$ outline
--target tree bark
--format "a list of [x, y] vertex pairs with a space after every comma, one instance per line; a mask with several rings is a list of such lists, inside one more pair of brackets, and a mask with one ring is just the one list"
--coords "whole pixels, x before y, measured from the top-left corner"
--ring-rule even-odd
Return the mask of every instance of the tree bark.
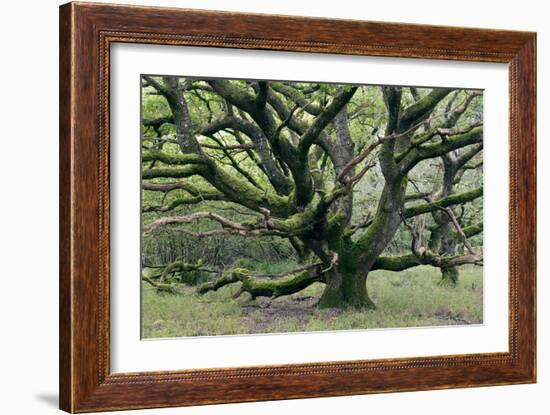
[[350, 308], [357, 308], [372, 309], [376, 308], [374, 303], [369, 297], [366, 283], [368, 274], [357, 272], [341, 270], [334, 270], [328, 279], [325, 288], [317, 304], [321, 308], [337, 308], [341, 309]]
[[449, 268], [441, 268], [441, 279], [439, 283], [440, 285], [449, 286], [453, 286], [453, 287], [457, 285], [459, 277], [459, 272], [457, 268], [455, 267], [451, 267]]

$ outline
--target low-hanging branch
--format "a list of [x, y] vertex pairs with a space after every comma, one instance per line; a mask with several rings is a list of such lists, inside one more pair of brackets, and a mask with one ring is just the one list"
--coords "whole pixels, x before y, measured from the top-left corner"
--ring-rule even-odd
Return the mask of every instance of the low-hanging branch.
[[252, 274], [247, 269], [236, 268], [229, 272], [222, 275], [216, 279], [200, 286], [197, 290], [198, 293], [204, 294], [210, 291], [215, 291], [227, 285], [240, 282], [241, 286], [237, 293], [239, 295], [244, 292], [249, 293], [253, 298], [260, 297], [265, 297], [276, 298], [282, 296], [289, 295], [301, 291], [316, 282], [323, 281], [323, 270], [320, 264], [312, 264], [312, 265], [281, 274], [259, 276]]
[[204, 201], [222, 201], [226, 200], [222, 194], [218, 193], [205, 193], [195, 196], [190, 196], [177, 198], [173, 200], [167, 205], [149, 205], [151, 206], [144, 205], [142, 208], [142, 212], [168, 212], [174, 210], [180, 206], [197, 204]]
[[175, 260], [166, 266], [163, 270], [159, 278], [159, 282], [162, 283], [166, 281], [170, 274], [177, 272], [187, 272], [200, 271], [202, 272], [213, 273], [217, 271], [208, 268], [204, 268], [202, 261], [198, 261], [197, 263], [193, 264], [185, 262], [181, 260]]
[[150, 268], [161, 270], [154, 275], [147, 276], [142, 273], [142, 280], [148, 283], [160, 292], [177, 293], [177, 291], [172, 281], [169, 281], [171, 275], [176, 274], [174, 273], [197, 272], [216, 273], [217, 271], [203, 266], [203, 262], [199, 261], [194, 264], [185, 262], [177, 258], [175, 261], [165, 265], [143, 265], [143, 268]]
[[439, 256], [428, 250], [427, 250], [421, 255], [416, 255], [412, 253], [399, 256], [380, 256], [373, 264], [372, 270], [385, 270], [397, 272], [401, 271], [421, 265], [428, 265], [440, 268], [449, 268], [469, 264], [479, 264], [482, 260], [482, 256], [477, 254], [446, 256]]
[[302, 212], [297, 213], [287, 218], [283, 219], [272, 217], [272, 212], [264, 208], [259, 209], [260, 215], [252, 219], [245, 223], [240, 223], [213, 212], [207, 211], [194, 212], [192, 214], [180, 216], [170, 216], [162, 217], [151, 222], [143, 227], [144, 234], [148, 234], [162, 227], [174, 225], [188, 224], [198, 220], [205, 219], [213, 221], [218, 223], [222, 226], [223, 230], [212, 230], [203, 232], [202, 236], [228, 233], [246, 236], [252, 235], [257, 236], [267, 235], [284, 237], [286, 238], [305, 234], [311, 231], [315, 225], [314, 220], [316, 216], [321, 214], [331, 206], [322, 201], [315, 207]]
[[[414, 226], [408, 222], [406, 216], [402, 212], [401, 219], [403, 224], [409, 231], [411, 235], [411, 253], [399, 256], [381, 256], [377, 258], [373, 265], [373, 269], [380, 269], [398, 272], [410, 268], [421, 265], [428, 265], [442, 269], [446, 269], [468, 264], [479, 264], [483, 261], [482, 254], [475, 253], [469, 245], [469, 254], [465, 255], [440, 255], [422, 245], [422, 229]], [[459, 225], [461, 236], [466, 237]]]
[[160, 227], [168, 225], [191, 223], [200, 219], [209, 219], [219, 223], [225, 228], [227, 228], [244, 233], [259, 229], [257, 226], [250, 224], [243, 224], [233, 221], [213, 212], [204, 211], [202, 212], [196, 212], [188, 215], [180, 216], [164, 217], [156, 220], [144, 226], [144, 232], [149, 233]]

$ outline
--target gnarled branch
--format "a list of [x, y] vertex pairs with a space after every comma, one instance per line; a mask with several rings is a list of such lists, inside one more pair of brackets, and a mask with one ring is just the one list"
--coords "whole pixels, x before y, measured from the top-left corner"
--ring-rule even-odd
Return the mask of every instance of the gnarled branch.
[[483, 188], [481, 187], [476, 189], [462, 193], [454, 194], [445, 198], [430, 203], [420, 204], [403, 209], [403, 213], [404, 217], [408, 218], [426, 213], [432, 212], [439, 209], [472, 201], [482, 196], [483, 194]]
[[323, 271], [320, 264], [312, 264], [283, 274], [265, 275], [253, 275], [248, 270], [238, 268], [231, 271], [210, 282], [204, 284], [197, 289], [198, 293], [204, 294], [210, 291], [215, 291], [224, 286], [238, 282], [242, 283], [241, 287], [238, 293], [247, 292], [254, 298], [259, 296], [274, 298], [281, 296], [289, 295], [300, 291], [314, 283], [323, 281]]

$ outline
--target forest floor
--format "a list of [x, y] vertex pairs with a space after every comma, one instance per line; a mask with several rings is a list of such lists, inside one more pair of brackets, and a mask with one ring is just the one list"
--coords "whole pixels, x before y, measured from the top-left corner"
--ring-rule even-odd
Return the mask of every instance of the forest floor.
[[252, 300], [246, 294], [237, 299], [230, 298], [239, 286], [228, 286], [201, 296], [196, 293], [196, 287], [182, 286], [179, 294], [158, 293], [154, 288], [144, 282], [142, 289], [142, 338], [154, 338], [294, 332], [435, 326], [478, 324], [483, 322], [483, 272], [481, 267], [463, 266], [460, 271], [460, 279], [456, 288], [437, 285], [441, 275], [437, 269], [428, 266], [413, 268], [403, 272], [375, 271], [370, 274], [368, 280], [369, 295], [377, 305], [377, 310], [350, 310], [318, 309], [314, 306], [323, 289], [323, 284], [315, 284], [297, 294], [272, 300], [264, 298]]

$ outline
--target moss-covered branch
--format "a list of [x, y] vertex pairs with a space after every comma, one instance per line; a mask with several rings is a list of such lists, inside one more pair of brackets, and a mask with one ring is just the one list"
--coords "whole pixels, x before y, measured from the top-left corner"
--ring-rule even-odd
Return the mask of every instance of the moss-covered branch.
[[408, 107], [404, 109], [400, 118], [400, 122], [402, 129], [407, 129], [412, 125], [417, 123], [428, 116], [433, 110], [447, 95], [453, 91], [453, 89], [443, 88], [434, 88], [431, 92]]
[[357, 90], [357, 87], [346, 87], [337, 93], [330, 104], [318, 115], [305, 132], [301, 136], [299, 144], [299, 151], [302, 158], [305, 158], [312, 144], [317, 140], [320, 133], [336, 116], [351, 99]]
[[452, 195], [434, 202], [421, 204], [403, 209], [403, 213], [404, 217], [408, 218], [431, 212], [454, 205], [463, 204], [475, 200], [483, 195], [483, 188], [482, 187], [462, 193], [454, 194]]
[[470, 160], [482, 151], [483, 147], [483, 143], [481, 143], [477, 145], [470, 148], [458, 157], [457, 158], [454, 164], [455, 164], [455, 168], [459, 169], [464, 167]]
[[142, 172], [142, 179], [147, 180], [147, 179], [162, 178], [184, 178], [199, 175], [204, 176], [208, 170], [208, 167], [204, 165], [200, 164], [194, 165], [187, 165], [179, 168], [167, 167], [144, 169]]
[[166, 281], [170, 275], [176, 272], [183, 272], [202, 271], [211, 273], [215, 271], [203, 268], [203, 263], [201, 259], [195, 264], [185, 262], [181, 260], [176, 260], [166, 266], [163, 270], [160, 276], [159, 280], [161, 283]]
[[285, 238], [297, 236], [302, 237], [311, 233], [316, 226], [319, 216], [323, 217], [325, 211], [328, 207], [321, 203], [314, 208], [307, 209], [303, 212], [296, 213], [284, 219], [280, 218], [272, 217], [269, 210], [261, 208], [259, 212], [263, 213], [246, 222], [236, 222], [213, 212], [205, 211], [195, 212], [188, 215], [178, 216], [167, 216], [159, 218], [145, 225], [143, 229], [144, 233], [149, 233], [161, 228], [174, 225], [188, 224], [200, 220], [209, 220], [217, 223], [221, 225], [224, 232], [218, 232], [214, 230], [202, 232], [188, 232], [197, 236], [209, 236], [227, 233], [245, 236], [256, 236], [271, 235], [285, 237]]
[[202, 164], [206, 164], [204, 157], [196, 154], [168, 154], [164, 152], [156, 150], [147, 150], [142, 152], [142, 162], [159, 161], [165, 164], [174, 165]]
[[270, 182], [278, 193], [282, 195], [288, 195], [291, 191], [293, 186], [289, 178], [285, 175], [277, 164], [272, 154], [268, 140], [263, 131], [251, 122], [236, 116], [227, 116], [212, 123], [208, 126], [201, 130], [199, 134], [209, 136], [216, 132], [227, 128], [231, 128], [244, 134], [250, 138], [253, 144], [254, 151], [257, 153], [261, 162], [261, 167]]
[[440, 256], [426, 250], [422, 255], [408, 254], [400, 256], [379, 256], [372, 266], [371, 270], [385, 270], [398, 272], [421, 265], [428, 265], [440, 268], [449, 268], [467, 264], [476, 264], [482, 262], [482, 256], [473, 254], [449, 256]]
[[[238, 108], [246, 112], [254, 121], [261, 130], [267, 139], [270, 145], [270, 149], [278, 160], [290, 169], [294, 183], [294, 193], [290, 200], [294, 206], [302, 207], [311, 201], [313, 196], [312, 179], [307, 164], [302, 162], [299, 158], [297, 149], [288, 139], [281, 134], [278, 127], [280, 123], [278, 123], [272, 111], [266, 106], [260, 106], [254, 97], [246, 91], [243, 91], [230, 82], [222, 80], [213, 80], [209, 82], [219, 95]], [[280, 106], [284, 107], [285, 117], [280, 119], [285, 121], [290, 114], [290, 111], [283, 102], [279, 102]], [[271, 104], [275, 95], [268, 89], [267, 91], [266, 100]], [[291, 119], [287, 122], [291, 124]]]
[[173, 116], [170, 115], [170, 116], [154, 118], [146, 119], [142, 119], [142, 124], [146, 127], [151, 127], [155, 129], [159, 129], [162, 125], [169, 123], [169, 124], [173, 124], [174, 122]]
[[220, 193], [206, 193], [196, 196], [191, 196], [181, 197], [173, 200], [166, 205], [153, 205], [149, 206], [145, 205], [142, 208], [142, 212], [168, 212], [173, 210], [180, 206], [197, 204], [204, 201], [221, 201], [226, 200], [224, 196]]
[[[142, 178], [147, 179], [162, 177], [180, 178], [199, 174], [219, 191], [224, 194], [226, 198], [256, 211], [262, 207], [268, 208], [277, 215], [288, 216], [288, 198], [282, 198], [257, 188], [221, 168], [210, 158], [203, 151], [195, 135], [186, 99], [178, 78], [171, 76], [162, 77], [162, 83], [150, 77], [145, 78], [150, 85], [156, 88], [158, 92], [166, 98], [171, 110], [176, 128], [176, 137], [184, 157], [190, 155], [199, 159], [205, 164], [187, 165], [180, 169], [166, 168], [151, 169], [143, 171]], [[238, 93], [240, 102], [250, 110], [255, 106], [253, 97], [238, 89], [228, 81], [212, 81], [213, 89], [220, 88], [220, 95], [227, 94], [229, 100], [236, 99], [233, 95]]]
[[323, 273], [318, 263], [307, 267], [305, 270], [294, 271], [289, 275], [272, 275], [256, 276], [252, 274], [247, 270], [238, 268], [233, 270], [210, 282], [204, 284], [197, 289], [198, 293], [204, 294], [210, 291], [215, 291], [224, 286], [235, 283], [240, 282], [241, 286], [239, 292], [248, 292], [253, 298], [258, 297], [265, 297], [276, 298], [282, 296], [289, 295], [301, 291], [316, 282], [323, 281]]
[[426, 159], [438, 157], [457, 149], [473, 144], [482, 142], [483, 138], [483, 126], [478, 126], [465, 133], [446, 136], [441, 142], [435, 143], [416, 145], [396, 155], [396, 160], [399, 164], [401, 173], [405, 174], [421, 161]]
[[[453, 109], [448, 111], [445, 115], [445, 121], [443, 127], [451, 127], [455, 125], [465, 112], [472, 102], [476, 97], [482, 97], [483, 93], [480, 91], [473, 91], [466, 96], [462, 102]], [[451, 102], [447, 105], [450, 106]]]
[[208, 81], [209, 85], [221, 96], [225, 98], [228, 102], [237, 107], [242, 109], [247, 112], [253, 112], [257, 107], [257, 103], [255, 97], [245, 90], [236, 86], [232, 82], [225, 80], [213, 79]]
[[170, 225], [185, 224], [191, 223], [203, 219], [207, 219], [219, 223], [224, 228], [231, 229], [239, 233], [246, 233], [265, 228], [258, 220], [254, 223], [239, 223], [224, 217], [216, 213], [205, 211], [200, 212], [196, 212], [188, 215], [178, 216], [172, 216], [162, 217], [144, 226], [143, 229], [144, 233], [149, 233], [161, 227]]
[[283, 95], [290, 100], [296, 104], [300, 106], [300, 108], [310, 114], [316, 116], [321, 115], [322, 109], [318, 103], [307, 99], [305, 95], [299, 90], [281, 82], [274, 82], [271, 86], [273, 90], [274, 90]]
[[148, 283], [154, 287], [160, 292], [173, 293], [177, 293], [177, 286], [176, 282], [172, 281], [174, 274], [179, 273], [192, 272], [197, 271], [209, 273], [213, 273], [217, 271], [203, 267], [203, 263], [201, 259], [195, 263], [187, 263], [181, 260], [176, 260], [166, 265], [148, 266], [144, 264], [144, 268], [152, 268], [159, 269], [160, 272], [153, 276], [147, 276], [142, 274], [142, 280]]
[[474, 224], [463, 228], [463, 232], [467, 238], [480, 234], [483, 230], [483, 222], [481, 221], [479, 222]]

